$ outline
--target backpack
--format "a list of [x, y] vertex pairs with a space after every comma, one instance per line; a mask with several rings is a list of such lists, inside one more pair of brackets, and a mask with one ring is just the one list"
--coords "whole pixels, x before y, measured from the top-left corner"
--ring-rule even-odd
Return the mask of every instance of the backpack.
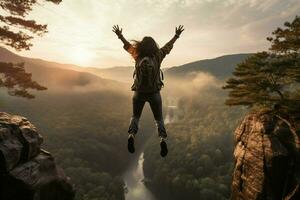
[[163, 74], [160, 68], [160, 66], [157, 66], [157, 62], [154, 59], [154, 57], [145, 57], [136, 63], [135, 70], [133, 74], [134, 82], [132, 89], [133, 90], [141, 92], [147, 92], [147, 93], [159, 91], [164, 85], [163, 82], [163, 78], [164, 80]]

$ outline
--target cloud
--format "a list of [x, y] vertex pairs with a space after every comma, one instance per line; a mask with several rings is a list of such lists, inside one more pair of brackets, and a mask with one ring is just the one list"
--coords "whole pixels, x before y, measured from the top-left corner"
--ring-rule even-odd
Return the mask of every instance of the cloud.
[[178, 0], [120, 0], [116, 1], [108, 0], [75, 0], [64, 0], [61, 5], [44, 4], [36, 7], [30, 17], [48, 25], [49, 33], [42, 38], [34, 39], [34, 46], [31, 52], [22, 52], [23, 55], [71, 63], [75, 61], [68, 54], [74, 47], [79, 45], [91, 52], [96, 49], [96, 56], [84, 65], [97, 66], [113, 66], [132, 65], [132, 61], [123, 49], [122, 45], [111, 30], [112, 24], [120, 24], [123, 28], [124, 36], [129, 39], [140, 39], [146, 35], [153, 36], [162, 47], [174, 34], [175, 25], [184, 24], [186, 29], [164, 62], [163, 66], [174, 66], [201, 59], [214, 57], [226, 54], [261, 51], [267, 49], [269, 44], [265, 39], [276, 27], [281, 26], [286, 21], [291, 21], [300, 11], [300, 0]]
[[197, 73], [191, 83], [192, 84], [192, 88], [198, 90], [198, 91], [203, 90], [205, 90], [214, 88], [220, 88], [220, 84], [221, 85], [217, 79], [217, 78], [212, 75], [208, 73]]
[[167, 93], [169, 97], [193, 97], [198, 96], [201, 94], [200, 96], [205, 97], [212, 95], [213, 95], [217, 92], [220, 92], [223, 85], [223, 82], [211, 74], [207, 72], [192, 72], [188, 77], [190, 78], [184, 78], [182, 79], [178, 78], [174, 78], [165, 81], [166, 86], [168, 86], [162, 91]]

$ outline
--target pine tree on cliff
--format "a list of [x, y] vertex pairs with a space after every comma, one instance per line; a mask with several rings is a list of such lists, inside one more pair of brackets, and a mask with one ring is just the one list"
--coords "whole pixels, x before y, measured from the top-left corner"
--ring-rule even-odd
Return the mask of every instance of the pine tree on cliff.
[[[1, 0], [0, 3], [0, 42], [5, 45], [13, 48], [19, 51], [22, 50], [29, 50], [32, 45], [31, 40], [36, 36], [41, 36], [47, 32], [47, 25], [38, 24], [36, 21], [26, 19], [26, 17], [32, 10], [33, 6], [39, 4], [38, 0]], [[8, 94], [14, 96], [19, 96], [27, 98], [34, 98], [34, 95], [29, 93], [28, 89], [43, 90], [47, 89], [31, 79], [31, 74], [26, 72], [24, 68], [24, 63], [17, 64], [0, 62], [0, 87], [4, 87], [8, 89]], [[57, 4], [63, 0], [43, 0]]]
[[273, 108], [280, 105], [280, 107], [295, 111], [300, 109], [300, 91], [299, 87], [300, 81], [300, 17], [296, 16], [294, 20], [291, 23], [287, 22], [284, 24], [284, 28], [277, 28], [272, 34], [273, 36], [266, 39], [271, 42], [270, 51], [259, 52], [248, 58], [243, 62], [238, 65], [233, 73], [234, 77], [227, 80], [226, 84], [223, 88], [229, 90], [229, 96], [225, 103], [230, 106], [241, 105], [245, 105], [251, 107], [262, 107]]

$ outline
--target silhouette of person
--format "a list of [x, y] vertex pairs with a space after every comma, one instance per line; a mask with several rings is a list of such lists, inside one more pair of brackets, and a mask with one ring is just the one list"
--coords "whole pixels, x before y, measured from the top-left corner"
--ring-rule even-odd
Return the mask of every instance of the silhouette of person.
[[169, 54], [175, 42], [180, 36], [184, 29], [182, 25], [175, 28], [175, 34], [172, 39], [161, 48], [160, 48], [152, 37], [146, 36], [140, 41], [133, 40], [133, 44], [129, 43], [124, 37], [122, 33], [122, 29], [117, 25], [113, 25], [113, 31], [124, 44], [123, 48], [132, 56], [135, 61], [134, 83], [131, 88], [134, 93], [132, 99], [133, 111], [128, 130], [129, 135], [128, 140], [128, 151], [133, 154], [135, 150], [134, 143], [134, 138], [138, 131], [138, 126], [140, 117], [145, 103], [149, 103], [154, 116], [159, 137], [161, 138], [160, 143], [161, 151], [160, 153], [162, 157], [166, 156], [168, 152], [167, 144], [166, 141], [167, 135], [164, 123], [162, 111], [162, 101], [160, 91], [163, 86], [160, 67], [163, 60], [167, 54]]

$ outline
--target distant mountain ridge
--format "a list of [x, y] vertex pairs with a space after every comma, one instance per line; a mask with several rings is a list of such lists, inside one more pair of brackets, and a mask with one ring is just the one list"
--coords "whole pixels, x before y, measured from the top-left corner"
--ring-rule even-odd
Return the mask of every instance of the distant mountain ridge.
[[[83, 72], [95, 75], [102, 78], [107, 79], [115, 80], [123, 82], [129, 82], [132, 80], [133, 66], [123, 67], [110, 67], [106, 68], [88, 67], [84, 67], [72, 64], [64, 64], [56, 62], [48, 61], [41, 59], [35, 58], [31, 58], [20, 56], [12, 52], [5, 48], [1, 47], [0, 48], [0, 62], [14, 62], [18, 63], [21, 62], [25, 62], [25, 66], [31, 73], [31, 68], [39, 66], [45, 68], [46, 66], [49, 70], [54, 70], [50, 68], [59, 68], [65, 70], [71, 70], [79, 72]], [[35, 75], [35, 73], [32, 74]], [[40, 68], [39, 71], [41, 70]]]
[[115, 66], [117, 67], [100, 68], [90, 67], [84, 68], [84, 71], [103, 77], [114, 80], [117, 80], [123, 82], [127, 82], [127, 83], [132, 81], [132, 79], [134, 68], [133, 66]]
[[201, 60], [189, 63], [179, 66], [168, 68], [165, 72], [166, 75], [169, 76], [181, 78], [190, 74], [194, 72], [206, 72], [210, 73], [215, 76], [222, 79], [231, 76], [231, 75], [235, 68], [237, 64], [242, 62], [243, 61], [248, 57], [252, 55], [251, 53], [244, 53], [242, 54], [238, 54], [226, 55], [210, 59]]
[[[25, 62], [30, 72], [30, 68], [38, 66], [64, 69], [73, 70], [79, 72], [86, 72], [92, 75], [92, 74], [105, 79], [109, 79], [127, 83], [132, 82], [132, 75], [134, 70], [134, 66], [122, 66], [102, 68], [92, 67], [81, 67], [77, 65], [69, 64], [63, 64], [55, 62], [46, 61], [41, 59], [23, 57], [13, 53], [8, 50], [4, 48], [0, 47], [0, 61], [7, 62]], [[198, 72], [207, 72], [215, 76], [220, 79], [224, 79], [230, 76], [234, 70], [237, 64], [242, 62], [248, 57], [252, 55], [251, 53], [242, 53], [238, 54], [226, 55], [210, 59], [199, 60], [182, 65], [163, 69], [164, 73], [166, 77], [175, 78], [189, 78], [194, 74]]]
[[6, 49], [0, 47], [0, 62], [10, 62], [17, 63], [24, 62], [26, 70], [33, 74], [33, 79], [44, 85], [50, 89], [53, 88], [67, 89], [76, 88], [85, 88], [92, 85], [94, 89], [109, 89], [113, 88], [118, 90], [120, 89], [124, 89], [124, 86], [119, 82], [115, 80], [111, 80], [103, 78], [92, 73], [86, 72], [83, 67], [80, 67], [76, 65], [68, 64], [64, 64], [53, 62], [46, 61], [41, 59], [37, 59], [24, 57], [17, 55]]
[[42, 61], [43, 65], [43, 66], [50, 67], [57, 67], [67, 69], [77, 70], [81, 68], [83, 67], [71, 64], [64, 64], [56, 62], [48, 61], [42, 59], [36, 58], [30, 58], [21, 56], [12, 52], [5, 48], [1, 47], [0, 48], [0, 61], [3, 62], [23, 62], [35, 64], [40, 64]]

